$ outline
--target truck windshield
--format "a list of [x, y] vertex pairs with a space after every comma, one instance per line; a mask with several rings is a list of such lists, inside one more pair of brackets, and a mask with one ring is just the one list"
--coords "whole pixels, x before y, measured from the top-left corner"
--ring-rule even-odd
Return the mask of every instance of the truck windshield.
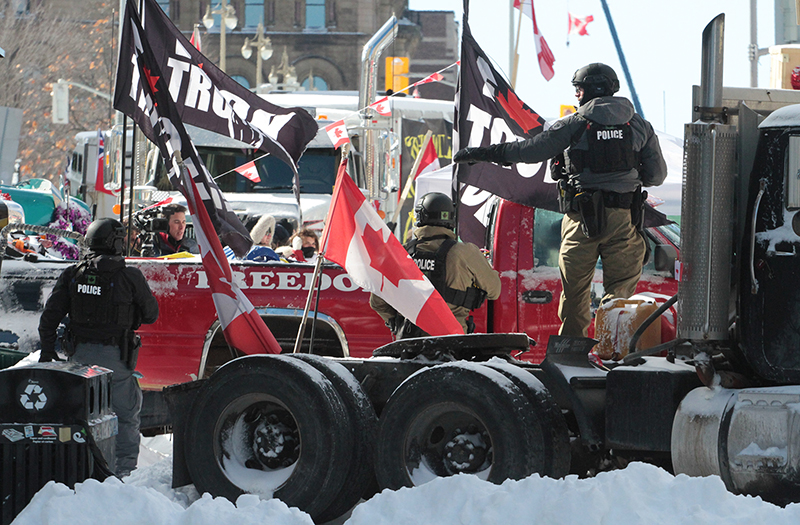
[[[221, 148], [198, 147], [198, 151], [209, 172], [223, 192], [234, 193], [292, 193], [293, 170], [282, 161], [272, 156], [265, 156], [255, 162], [260, 180], [256, 183], [232, 170], [262, 154], [253, 155], [252, 151]], [[336, 150], [330, 149], [308, 149], [301, 158], [299, 163], [300, 193], [331, 194], [336, 178], [338, 155]], [[155, 184], [159, 189], [168, 190], [173, 188], [168, 180], [161, 160], [159, 160], [158, 173]]]

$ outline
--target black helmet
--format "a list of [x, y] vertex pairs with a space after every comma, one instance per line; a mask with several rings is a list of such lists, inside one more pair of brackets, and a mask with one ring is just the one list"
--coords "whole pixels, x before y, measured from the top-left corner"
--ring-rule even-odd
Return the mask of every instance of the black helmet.
[[416, 221], [415, 226], [422, 226], [429, 225], [436, 226], [442, 226], [451, 229], [455, 229], [455, 209], [452, 201], [449, 196], [442, 193], [435, 192], [424, 195], [415, 207]]
[[113, 255], [121, 255], [123, 250], [123, 243], [125, 232], [123, 225], [117, 220], [109, 218], [104, 218], [93, 221], [86, 230], [85, 241], [86, 245], [90, 251], [102, 254]]
[[584, 90], [584, 98], [581, 102], [583, 103], [600, 96], [610, 96], [619, 91], [620, 87], [618, 78], [614, 70], [610, 67], [601, 63], [593, 63], [579, 69], [575, 72], [572, 80], [572, 84]]

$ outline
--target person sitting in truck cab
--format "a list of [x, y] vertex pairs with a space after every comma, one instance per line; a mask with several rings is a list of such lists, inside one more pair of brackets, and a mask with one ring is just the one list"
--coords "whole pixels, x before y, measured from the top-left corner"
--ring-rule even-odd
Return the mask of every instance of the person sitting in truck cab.
[[303, 229], [291, 236], [288, 246], [281, 247], [276, 251], [288, 259], [300, 262], [314, 262], [316, 259], [316, 255], [319, 250], [319, 237], [315, 231], [308, 229]]
[[559, 308], [559, 316], [562, 322], [559, 334], [574, 337], [586, 337], [591, 320], [591, 284], [599, 256], [603, 264], [604, 303], [615, 298], [628, 298], [635, 292], [645, 258], [646, 246], [643, 231], [643, 211], [647, 194], [640, 187], [661, 185], [668, 173], [653, 126], [635, 112], [632, 103], [626, 98], [613, 96], [619, 89], [619, 81], [613, 68], [601, 63], [593, 63], [578, 69], [572, 79], [580, 106], [577, 112], [556, 121], [550, 128], [528, 140], [461, 149], [453, 156], [455, 163], [493, 162], [501, 164], [520, 163], [537, 163], [552, 159], [551, 174], [558, 181], [560, 209], [563, 213], [559, 265], [563, 287]]
[[[491, 266], [478, 247], [473, 244], [455, 241], [455, 209], [451, 198], [441, 193], [429, 193], [422, 197], [415, 208], [416, 221], [413, 239], [406, 244], [407, 251], [446, 302], [466, 334], [475, 330], [469, 318], [470, 311], [480, 306], [485, 299], [494, 300], [500, 296], [501, 284], [498, 273]], [[404, 319], [384, 300], [373, 294], [370, 298], [370, 305], [384, 320], [398, 339], [428, 335], [416, 326]]]
[[156, 256], [167, 255], [180, 252], [187, 252], [195, 254], [199, 254], [199, 248], [197, 242], [193, 239], [185, 237], [186, 223], [186, 207], [178, 204], [169, 204], [162, 209], [162, 213], [168, 222], [168, 232], [158, 232], [154, 249]]
[[[262, 262], [280, 260], [280, 258], [274, 250], [272, 246], [274, 233], [276, 228], [276, 221], [272, 215], [266, 214], [261, 216], [251, 230], [250, 234], [254, 244], [243, 258], [243, 260]], [[228, 259], [234, 259], [235, 255], [230, 247], [226, 246], [223, 251]]]

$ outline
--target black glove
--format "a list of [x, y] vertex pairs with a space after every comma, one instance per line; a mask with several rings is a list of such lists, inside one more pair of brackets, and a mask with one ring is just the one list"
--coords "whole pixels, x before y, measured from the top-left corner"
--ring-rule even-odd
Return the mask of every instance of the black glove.
[[488, 148], [476, 147], [460, 149], [453, 157], [453, 163], [466, 163], [473, 164], [477, 162], [484, 162], [488, 160]]

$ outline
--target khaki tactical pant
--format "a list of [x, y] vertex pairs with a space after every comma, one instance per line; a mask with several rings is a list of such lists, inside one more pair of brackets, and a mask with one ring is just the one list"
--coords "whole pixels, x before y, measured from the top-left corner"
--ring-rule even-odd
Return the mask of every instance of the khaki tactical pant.
[[570, 212], [565, 214], [562, 221], [562, 238], [559, 256], [559, 265], [563, 288], [558, 312], [562, 323], [559, 333], [566, 336], [587, 337], [591, 318], [591, 285], [598, 257], [602, 259], [604, 295], [602, 303], [614, 298], [628, 298], [633, 295], [641, 273], [645, 249], [644, 240], [632, 224], [630, 209], [606, 208], [606, 230], [602, 235], [592, 239], [587, 238], [581, 230], [579, 213]]

